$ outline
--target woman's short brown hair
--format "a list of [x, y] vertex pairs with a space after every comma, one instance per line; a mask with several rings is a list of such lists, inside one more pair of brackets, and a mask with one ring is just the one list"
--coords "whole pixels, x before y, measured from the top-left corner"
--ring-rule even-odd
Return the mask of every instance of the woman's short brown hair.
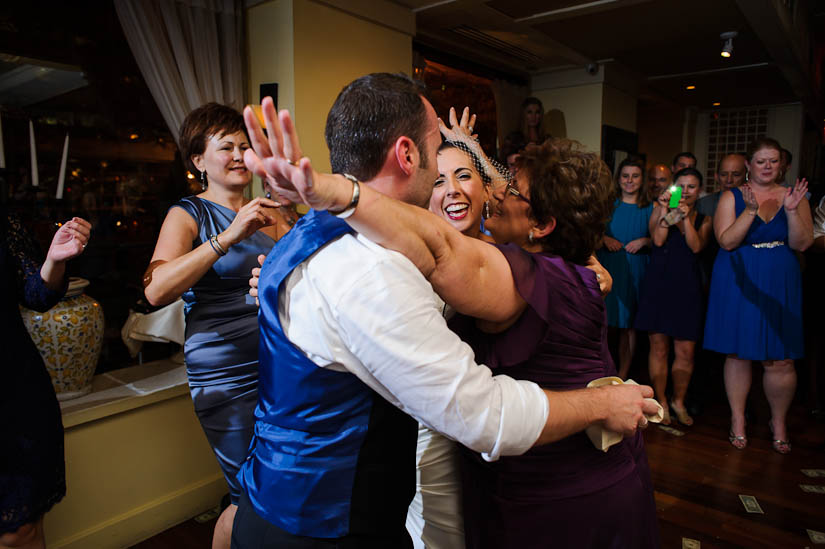
[[183, 160], [188, 169], [194, 173], [198, 171], [191, 159], [192, 156], [201, 154], [205, 151], [207, 139], [214, 135], [227, 135], [242, 132], [246, 135], [246, 128], [241, 113], [231, 107], [212, 102], [192, 110], [184, 120], [180, 130], [179, 146]]
[[544, 250], [578, 264], [586, 264], [604, 234], [606, 225], [612, 213], [616, 194], [610, 171], [598, 155], [584, 151], [580, 143], [568, 139], [552, 138], [540, 145], [528, 145], [518, 159], [518, 169], [526, 174], [529, 181], [530, 201], [530, 217], [543, 225], [554, 218], [557, 224], [551, 233], [539, 240]]

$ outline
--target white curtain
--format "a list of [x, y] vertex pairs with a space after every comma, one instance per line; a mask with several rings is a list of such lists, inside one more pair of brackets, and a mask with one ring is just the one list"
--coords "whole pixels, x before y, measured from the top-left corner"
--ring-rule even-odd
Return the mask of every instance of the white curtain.
[[243, 60], [243, 0], [113, 0], [125, 35], [143, 76], [172, 134], [178, 139], [180, 127], [185, 117], [191, 110], [211, 101], [232, 106], [239, 110], [245, 105]]

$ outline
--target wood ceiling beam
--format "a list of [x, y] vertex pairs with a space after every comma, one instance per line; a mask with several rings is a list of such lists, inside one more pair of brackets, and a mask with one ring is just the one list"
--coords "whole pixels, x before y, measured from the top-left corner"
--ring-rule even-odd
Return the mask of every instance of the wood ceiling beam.
[[[473, 15], [474, 20], [467, 23], [478, 27], [481, 31], [507, 33], [522, 38], [517, 45], [536, 54], [540, 57], [546, 59], [557, 57], [563, 58], [573, 65], [579, 65], [583, 66], [593, 62], [594, 60], [560, 42], [554, 40], [546, 34], [535, 29], [531, 24], [519, 22], [503, 13], [491, 7], [483, 0], [456, 0], [448, 4], [452, 7], [463, 10]], [[546, 68], [546, 65], [541, 67], [533, 67], [532, 70]]]
[[595, 1], [585, 2], [572, 6], [547, 11], [538, 13], [528, 16], [514, 19], [516, 23], [527, 23], [533, 25], [603, 12], [649, 2], [652, 0], [593, 0]]

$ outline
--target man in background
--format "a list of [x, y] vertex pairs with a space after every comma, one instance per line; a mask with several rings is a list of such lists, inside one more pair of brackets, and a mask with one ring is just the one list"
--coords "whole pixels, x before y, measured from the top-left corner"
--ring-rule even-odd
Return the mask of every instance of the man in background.
[[696, 208], [698, 212], [708, 216], [713, 217], [715, 213], [721, 194], [726, 191], [741, 186], [745, 181], [746, 171], [746, 160], [744, 155], [736, 153], [726, 155], [719, 161], [714, 177], [718, 188], [717, 192], [704, 196], [698, 200]]
[[648, 171], [648, 195], [651, 201], [655, 202], [656, 198], [670, 186], [672, 179], [672, 173], [670, 168], [664, 164], [656, 164]]
[[679, 171], [688, 167], [696, 168], [697, 160], [695, 156], [692, 152], [685, 151], [677, 154], [674, 158], [672, 163], [671, 170], [674, 175]]

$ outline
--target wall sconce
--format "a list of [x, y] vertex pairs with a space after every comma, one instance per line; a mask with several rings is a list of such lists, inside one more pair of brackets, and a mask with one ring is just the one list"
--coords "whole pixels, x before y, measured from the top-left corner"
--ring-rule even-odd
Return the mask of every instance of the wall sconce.
[[727, 58], [731, 57], [733, 50], [733, 39], [739, 34], [735, 31], [731, 31], [729, 32], [725, 32], [720, 34], [720, 38], [724, 41], [723, 47], [720, 55]]
[[[262, 110], [262, 106], [259, 104], [252, 104], [250, 105], [262, 129], [266, 129], [266, 125]], [[277, 108], [276, 111], [277, 113]]]

